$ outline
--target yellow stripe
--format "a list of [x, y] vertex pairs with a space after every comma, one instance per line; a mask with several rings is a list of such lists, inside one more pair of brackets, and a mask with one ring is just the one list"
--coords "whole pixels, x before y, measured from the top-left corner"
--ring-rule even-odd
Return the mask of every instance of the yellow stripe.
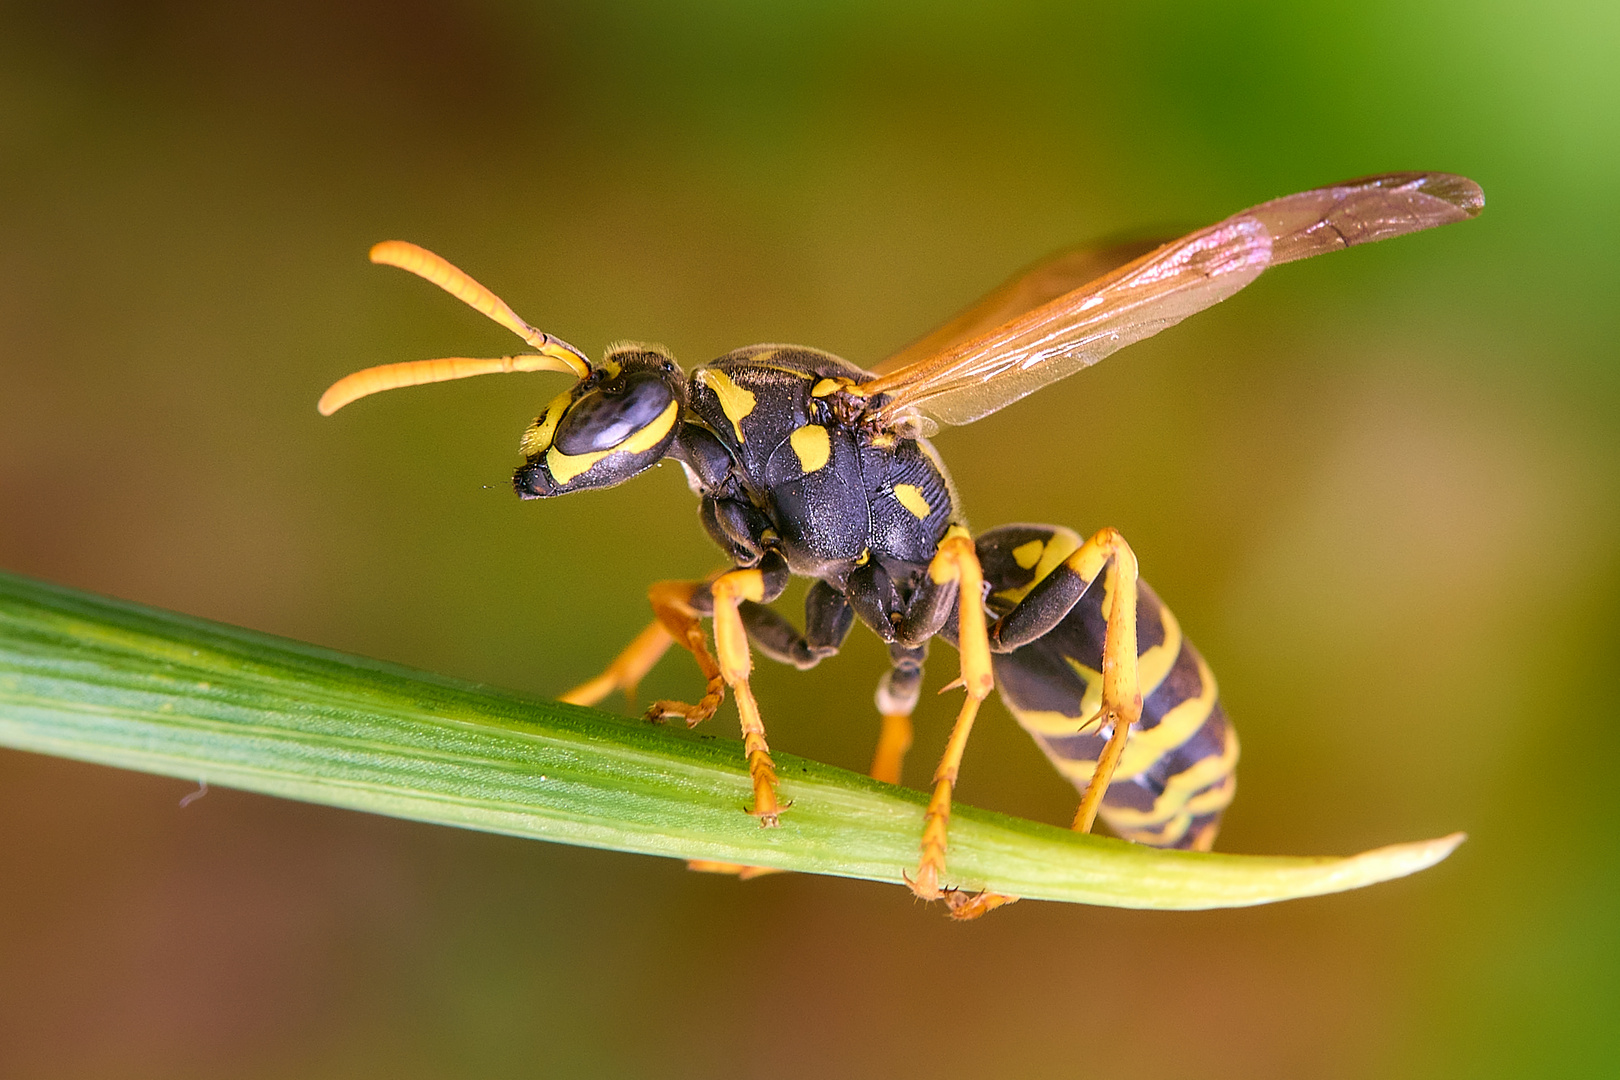
[[[1134, 831], [1144, 828], [1153, 828], [1179, 817], [1191, 817], [1214, 812], [1229, 804], [1235, 792], [1235, 767], [1239, 754], [1238, 740], [1232, 727], [1227, 724], [1223, 749], [1220, 754], [1204, 758], [1167, 781], [1163, 792], [1149, 810], [1141, 811], [1105, 806], [1102, 812], [1112, 828]], [[1225, 781], [1207, 792], [1203, 790], [1224, 777]]]
[[1164, 636], [1162, 643], [1145, 650], [1140, 654], [1138, 662], [1140, 692], [1145, 700], [1157, 689], [1173, 668], [1181, 650], [1182, 642], [1182, 633], [1178, 622], [1169, 609], [1160, 604], [1159, 613]]
[[1206, 722], [1217, 700], [1218, 690], [1213, 676], [1203, 658], [1198, 656], [1198, 668], [1202, 686], [1199, 696], [1188, 699], [1167, 711], [1156, 726], [1146, 731], [1133, 730], [1127, 743], [1115, 775], [1122, 779], [1138, 775], [1150, 767], [1165, 754], [1187, 741]]
[[[1128, 779], [1146, 771], [1165, 754], [1185, 743], [1207, 720], [1216, 702], [1218, 691], [1213, 675], [1199, 656], [1201, 693], [1168, 710], [1155, 727], [1147, 730], [1133, 729], [1115, 773], [1115, 779]], [[1054, 711], [1021, 710], [1009, 704], [1009, 709], [1024, 729], [1037, 736], [1071, 736], [1080, 732], [1082, 723], [1096, 716], [1101, 710], [1102, 681], [1099, 673], [1070, 658], [1066, 658], [1070, 666], [1085, 682], [1087, 688], [1079, 704], [1079, 718]], [[1095, 767], [1095, 761], [1054, 758], [1054, 765], [1068, 778], [1078, 783], [1089, 782]]]
[[1021, 710], [1008, 702], [1008, 707], [1022, 728], [1033, 735], [1044, 736], [1071, 736], [1078, 733], [1082, 719], [1054, 711]]
[[566, 455], [554, 448], [547, 453], [545, 460], [553, 479], [560, 484], [566, 484], [609, 455], [618, 453], [637, 454], [651, 450], [669, 433], [678, 415], [679, 403], [672, 400], [659, 417], [612, 448], [578, 455]]
[[1235, 773], [1229, 773], [1221, 782], [1205, 791], [1187, 800], [1186, 808], [1192, 815], [1199, 816], [1223, 809], [1231, 803], [1235, 793]]
[[739, 443], [747, 442], [742, 427], [742, 420], [752, 413], [756, 404], [755, 394], [739, 386], [724, 373], [713, 368], [703, 368], [697, 374], [699, 379], [715, 393], [723, 413], [732, 424]]
[[1047, 576], [1081, 546], [1081, 538], [1074, 531], [1064, 528], [1056, 528], [1042, 551], [1031, 580], [1027, 585], [998, 592], [997, 597], [1015, 603], [1022, 600], [1032, 588]]
[[1021, 569], [1030, 569], [1037, 565], [1045, 546], [1042, 540], [1032, 540], [1027, 543], [1019, 546], [1011, 552], [1015, 562]]

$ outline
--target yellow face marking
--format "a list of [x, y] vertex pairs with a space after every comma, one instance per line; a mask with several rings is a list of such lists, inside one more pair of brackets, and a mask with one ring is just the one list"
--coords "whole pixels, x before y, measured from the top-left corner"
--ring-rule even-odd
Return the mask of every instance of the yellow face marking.
[[1012, 555], [1017, 565], [1023, 569], [1031, 569], [1037, 564], [1045, 547], [1044, 541], [1038, 540], [1032, 540], [1012, 550]]
[[893, 493], [898, 502], [919, 520], [926, 519], [931, 511], [931, 507], [918, 486], [909, 484], [898, 484], [893, 488]]
[[673, 400], [658, 418], [629, 436], [619, 444], [606, 450], [576, 455], [564, 454], [554, 448], [547, 453], [545, 460], [553, 478], [558, 484], [566, 484], [610, 454], [623, 453], [635, 454], [646, 452], [656, 446], [672, 428], [678, 415], [679, 403]]
[[743, 420], [755, 409], [756, 394], [739, 386], [724, 373], [707, 367], [698, 373], [702, 382], [714, 392], [724, 414], [731, 423], [739, 443], [745, 443], [746, 439], [741, 425]]
[[826, 428], [818, 425], [804, 425], [793, 431], [789, 437], [790, 446], [799, 459], [801, 471], [807, 474], [815, 472], [826, 466], [830, 456], [830, 438]]
[[564, 392], [553, 399], [534, 423], [524, 432], [520, 445], [520, 453], [526, 458], [532, 458], [550, 448], [557, 424], [572, 398], [572, 390]]

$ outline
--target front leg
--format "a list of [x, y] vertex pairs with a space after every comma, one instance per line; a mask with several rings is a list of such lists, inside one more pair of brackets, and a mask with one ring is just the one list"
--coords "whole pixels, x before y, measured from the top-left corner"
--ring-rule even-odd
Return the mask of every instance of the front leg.
[[[656, 702], [649, 712], [649, 716], [682, 716], [691, 725], [712, 715], [718, 704], [719, 682], [730, 687], [737, 703], [747, 760], [754, 790], [753, 812], [765, 827], [775, 826], [782, 807], [777, 798], [777, 778], [756, 700], [750, 687], [751, 659], [746, 631], [738, 607], [743, 602], [765, 603], [778, 597], [785, 588], [790, 574], [785, 561], [775, 552], [768, 553], [757, 568], [730, 570], [694, 592], [684, 606], [691, 613], [685, 641], [709, 679], [711, 690], [695, 707], [669, 701]], [[706, 606], [714, 621], [715, 655], [709, 655], [696, 616]]]

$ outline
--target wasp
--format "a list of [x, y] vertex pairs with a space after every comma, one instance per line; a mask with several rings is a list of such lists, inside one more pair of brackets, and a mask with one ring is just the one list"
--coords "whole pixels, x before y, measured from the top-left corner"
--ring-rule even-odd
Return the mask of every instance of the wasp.
[[[1059, 526], [1017, 523], [973, 535], [948, 471], [928, 439], [941, 424], [970, 424], [1238, 292], [1272, 266], [1477, 216], [1484, 193], [1469, 179], [1442, 173], [1396, 173], [1358, 179], [1265, 202], [1167, 244], [1068, 249], [1029, 268], [941, 327], [870, 370], [815, 348], [776, 344], [746, 346], [686, 373], [662, 346], [619, 342], [594, 363], [576, 347], [525, 322], [493, 293], [432, 252], [397, 240], [375, 246], [370, 260], [415, 272], [518, 335], [531, 351], [497, 358], [442, 358], [371, 367], [338, 380], [318, 402], [322, 415], [378, 391], [501, 372], [558, 372], [573, 378], [523, 433], [513, 487], [526, 500], [618, 485], [668, 457], [679, 463], [700, 503], [699, 521], [728, 559], [728, 568], [703, 580], [658, 582], [648, 592], [655, 619], [600, 676], [568, 692], [562, 700], [592, 705], [618, 689], [629, 693], [674, 642], [691, 652], [707, 682], [697, 702], [658, 701], [647, 716], [697, 723], [713, 716], [728, 688], [736, 702], [753, 793], [751, 812], [767, 828], [785, 811], [760, 709], [750, 686], [751, 650], [804, 670], [836, 654], [857, 621], [887, 643], [893, 664], [875, 690], [881, 725], [870, 775], [898, 784], [930, 641], [939, 636], [956, 648], [964, 699], [934, 777], [910, 888], [922, 899], [947, 898], [958, 917], [971, 917], [1013, 898], [948, 889], [947, 858], [952, 792], [980, 705], [994, 689], [1054, 765], [1081, 793], [1073, 828], [1088, 832], [1098, 814], [1119, 837], [1150, 845], [1208, 851], [1234, 793], [1238, 743], [1209, 667], [1138, 572], [1138, 559], [1120, 532], [1108, 527], [1088, 537]], [[796, 575], [809, 579], [802, 631], [770, 606]], [[712, 650], [701, 623], [712, 621]]]

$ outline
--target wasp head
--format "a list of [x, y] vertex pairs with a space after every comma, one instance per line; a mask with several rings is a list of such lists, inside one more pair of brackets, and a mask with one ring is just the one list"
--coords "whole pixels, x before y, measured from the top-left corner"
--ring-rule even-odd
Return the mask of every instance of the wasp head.
[[613, 486], [645, 470], [664, 456], [676, 437], [684, 396], [684, 379], [677, 364], [660, 346], [622, 344], [611, 347], [601, 362], [574, 387], [552, 400], [523, 435], [521, 450], [527, 462], [514, 475], [513, 486], [521, 498], [543, 498], [587, 489]]

